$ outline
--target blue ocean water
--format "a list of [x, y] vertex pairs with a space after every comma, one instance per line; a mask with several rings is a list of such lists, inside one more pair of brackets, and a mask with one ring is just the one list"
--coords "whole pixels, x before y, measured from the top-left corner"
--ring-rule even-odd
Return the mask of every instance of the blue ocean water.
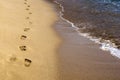
[[97, 2], [110, 3], [112, 3], [118, 6], [120, 6], [120, 0], [97, 0]]
[[104, 39], [105, 40], [109, 40], [117, 45], [117, 48], [120, 48], [120, 0], [55, 0], [58, 1], [64, 8], [63, 17], [74, 23], [77, 27], [82, 28], [82, 32], [88, 33], [92, 36]]
[[[99, 42], [102, 46], [101, 48], [104, 50], [110, 51], [112, 55], [116, 56], [120, 58], [120, 0], [54, 0], [56, 1], [61, 5], [62, 11], [61, 9], [62, 15], [62, 17], [67, 20], [74, 26], [78, 28], [79, 28], [79, 32], [84, 34], [88, 33], [90, 37], [93, 37], [90, 39], [96, 42]], [[98, 41], [95, 41], [97, 40], [93, 38], [97, 38]]]

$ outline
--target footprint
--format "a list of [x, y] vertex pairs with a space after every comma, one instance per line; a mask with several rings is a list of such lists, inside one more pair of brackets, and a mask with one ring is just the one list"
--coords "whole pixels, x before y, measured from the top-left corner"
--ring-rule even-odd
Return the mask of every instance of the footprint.
[[26, 10], [29, 10], [29, 8], [26, 8]]
[[18, 59], [14, 56], [12, 56], [12, 58], [11, 56], [9, 60], [12, 62], [14, 62]]
[[30, 19], [30, 17], [26, 17], [26, 19]]
[[23, 40], [25, 40], [27, 37], [28, 36], [22, 35], [21, 35], [20, 39]]
[[29, 14], [32, 14], [30, 11]]
[[32, 24], [31, 20], [29, 23], [30, 24]]
[[25, 67], [29, 67], [31, 65], [32, 61], [29, 59], [25, 58], [24, 62], [25, 61], [24, 63]]
[[26, 1], [28, 0], [23, 0]]
[[30, 5], [26, 6], [29, 7], [30, 7]]
[[28, 4], [26, 2], [23, 4]]
[[19, 47], [21, 51], [26, 51], [26, 49], [27, 51], [26, 46], [19, 46]]
[[30, 28], [24, 28], [24, 31], [26, 31], [30, 30]]

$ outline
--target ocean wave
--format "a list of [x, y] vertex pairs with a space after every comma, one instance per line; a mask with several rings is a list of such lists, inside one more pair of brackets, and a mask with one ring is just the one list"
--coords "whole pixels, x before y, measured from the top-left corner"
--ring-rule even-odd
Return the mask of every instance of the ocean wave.
[[95, 2], [102, 3], [110, 3], [116, 6], [120, 7], [120, 0], [98, 0]]
[[90, 40], [95, 42], [96, 43], [101, 45], [100, 48], [101, 49], [105, 51], [109, 51], [111, 54], [112, 55], [120, 59], [120, 50], [116, 48], [118, 47], [113, 43], [108, 40], [103, 40], [102, 38], [98, 38], [90, 36], [90, 34], [88, 33], [84, 33], [80, 32], [80, 27], [79, 29], [76, 25], [75, 27], [75, 24], [64, 18], [63, 17], [64, 13], [63, 15], [64, 9], [64, 8], [59, 2], [55, 1], [53, 1], [61, 7], [60, 16], [61, 19], [72, 25], [73, 28], [77, 31], [79, 35], [87, 38]]

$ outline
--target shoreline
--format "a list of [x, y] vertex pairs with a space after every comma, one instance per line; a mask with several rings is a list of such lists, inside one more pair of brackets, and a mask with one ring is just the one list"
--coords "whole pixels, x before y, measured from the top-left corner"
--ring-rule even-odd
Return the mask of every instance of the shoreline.
[[[57, 80], [59, 75], [58, 70], [58, 62], [56, 57], [57, 55], [56, 49], [57, 49], [61, 41], [60, 40], [59, 36], [57, 36], [56, 32], [52, 26], [54, 25], [54, 23], [57, 19], [57, 18], [56, 14], [52, 8], [52, 5], [51, 5], [45, 1], [41, 0], [22, 0], [15, 1], [17, 0], [8, 1], [10, 0], [6, 0], [4, 1], [0, 1], [1, 6], [0, 7], [1, 11], [0, 16], [0, 37], [1, 37], [0, 41], [1, 47], [0, 45], [1, 50], [0, 51], [0, 69], [1, 67], [0, 74], [0, 79], [3, 80]], [[49, 10], [49, 15], [48, 13]]]
[[78, 27], [74, 25], [75, 24], [71, 22], [63, 17], [64, 13], [63, 15], [64, 9], [64, 8], [61, 4], [56, 1], [54, 1], [55, 4], [56, 2], [57, 6], [58, 4], [61, 9], [60, 13], [60, 17], [65, 21], [71, 24], [74, 29], [75, 27], [76, 33], [77, 31], [79, 35], [89, 39], [90, 40], [100, 45], [100, 49], [104, 50], [102, 51], [106, 51], [110, 52], [111, 55], [120, 59], [120, 49], [117, 48], [117, 44], [116, 46], [114, 42], [113, 44], [110, 40], [104, 40], [104, 39], [91, 36], [90, 35], [89, 33], [83, 33], [80, 31], [80, 27], [79, 29]]
[[[60, 47], [58, 53], [59, 60], [59, 64], [60, 80], [89, 80], [119, 80], [120, 78], [118, 74], [120, 74], [120, 60], [117, 58], [112, 56], [108, 51], [104, 51], [99, 48], [100, 45], [95, 43], [92, 41], [78, 34], [78, 33], [75, 29], [69, 22], [65, 20], [59, 19], [57, 23], [56, 24], [56, 29], [63, 39], [63, 42]], [[59, 16], [61, 14], [60, 12]]]

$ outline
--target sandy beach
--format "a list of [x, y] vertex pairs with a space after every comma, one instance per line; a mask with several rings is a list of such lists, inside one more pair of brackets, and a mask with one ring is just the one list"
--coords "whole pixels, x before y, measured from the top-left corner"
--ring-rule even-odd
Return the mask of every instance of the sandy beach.
[[52, 8], [49, 4], [42, 0], [3, 0], [1, 1], [0, 2], [0, 80], [57, 80], [58, 72], [56, 62], [57, 64], [56, 55], [56, 50], [59, 44], [60, 40], [56, 33], [53, 29], [52, 26], [57, 19], [57, 17]]
[[60, 18], [56, 24], [56, 31], [59, 32], [59, 36], [60, 34], [63, 40], [63, 45], [62, 43], [58, 51], [59, 69], [60, 76], [60, 80], [120, 80], [120, 75], [119, 77], [120, 71], [120, 59], [119, 59], [116, 57], [111, 55], [110, 52], [101, 50], [99, 45], [82, 36], [80, 36], [76, 30], [68, 23]]
[[59, 12], [57, 8], [58, 6], [57, 7], [53, 6], [53, 4], [45, 2], [45, 0], [11, 0], [13, 1], [7, 0], [3, 0], [5, 1], [0, 1], [0, 55], [0, 80], [120, 80], [120, 59], [117, 58], [111, 55], [110, 56], [110, 52], [100, 50], [100, 45], [99, 45], [82, 36], [78, 35], [78, 34], [74, 28], [68, 23], [60, 18]]

